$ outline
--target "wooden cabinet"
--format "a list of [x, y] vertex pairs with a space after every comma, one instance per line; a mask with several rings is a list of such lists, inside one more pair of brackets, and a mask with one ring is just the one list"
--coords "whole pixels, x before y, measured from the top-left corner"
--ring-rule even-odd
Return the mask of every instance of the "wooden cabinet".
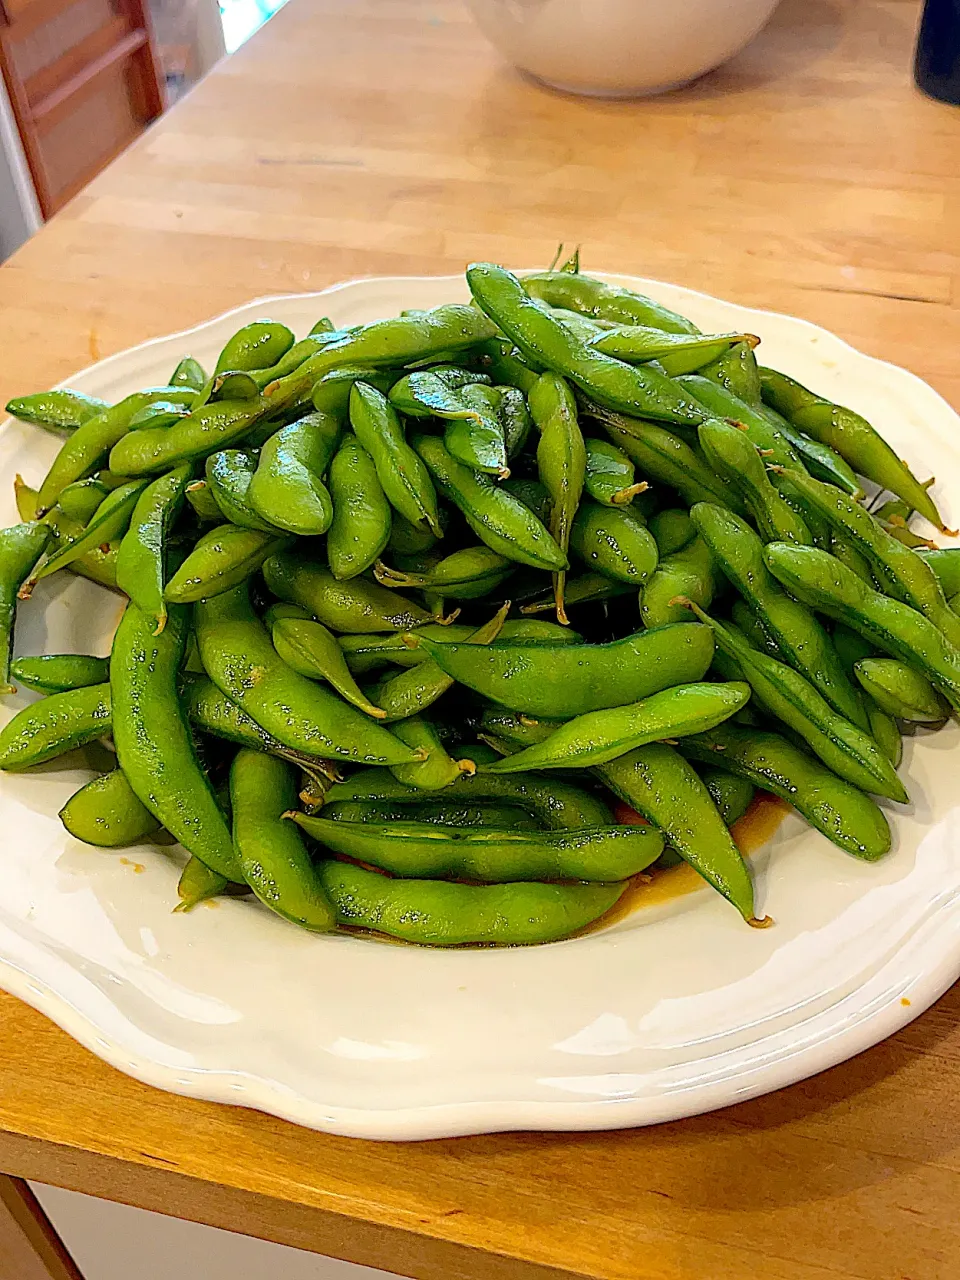
[[164, 103], [145, 0], [0, 0], [0, 63], [43, 215], [50, 216], [142, 131], [145, 125], [162, 112]]

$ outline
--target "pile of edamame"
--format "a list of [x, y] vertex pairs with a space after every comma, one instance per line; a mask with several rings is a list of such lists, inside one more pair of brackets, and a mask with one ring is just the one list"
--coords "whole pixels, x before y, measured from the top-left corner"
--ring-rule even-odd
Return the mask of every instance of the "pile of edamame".
[[[282, 323], [255, 320], [229, 339], [210, 374], [186, 356], [165, 384], [108, 403], [67, 388], [21, 397], [6, 409], [66, 438], [39, 488], [15, 481], [21, 524], [0, 533], [0, 685], [41, 692], [0, 731], [0, 769], [25, 770], [99, 739], [113, 741], [117, 767], [83, 786], [62, 809], [62, 823], [76, 838], [108, 849], [171, 836], [190, 854], [178, 885], [182, 910], [219, 894], [252, 893], [273, 912], [312, 931], [349, 927], [428, 945], [541, 943], [571, 936], [607, 914], [633, 880], [684, 859], [751, 924], [759, 924], [750, 870], [729, 831], [760, 788], [782, 798], [846, 853], [872, 861], [890, 849], [889, 822], [874, 797], [907, 801], [898, 770], [904, 726], [939, 727], [960, 705], [960, 549], [937, 550], [909, 525], [914, 513], [944, 529], [930, 491], [863, 418], [757, 362], [754, 334], [708, 334], [651, 299], [582, 274], [578, 258], [522, 279], [491, 263], [467, 269], [472, 300], [338, 330], [326, 319], [300, 340]], [[128, 597], [109, 659], [85, 655], [11, 656], [15, 612], [40, 580], [66, 569]]]

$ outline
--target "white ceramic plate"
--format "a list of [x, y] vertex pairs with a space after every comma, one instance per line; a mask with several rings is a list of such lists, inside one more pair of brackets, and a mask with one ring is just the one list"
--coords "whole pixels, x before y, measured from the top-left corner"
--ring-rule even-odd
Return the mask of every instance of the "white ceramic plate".
[[[890, 806], [896, 850], [879, 865], [858, 864], [791, 814], [755, 860], [759, 906], [776, 918], [775, 929], [746, 929], [730, 906], [707, 890], [635, 913], [603, 931], [567, 942], [531, 949], [435, 951], [298, 931], [249, 901], [223, 900], [185, 915], [173, 915], [179, 861], [153, 846], [112, 854], [84, 846], [62, 831], [56, 812], [89, 774], [79, 756], [24, 775], [0, 775], [0, 983], [118, 1068], [165, 1090], [253, 1107], [326, 1131], [377, 1139], [423, 1138], [502, 1129], [589, 1129], [641, 1125], [705, 1111], [784, 1086], [849, 1057], [897, 1030], [935, 1000], [960, 974], [960, 810], [955, 803], [960, 730], [907, 739], [902, 772], [913, 800], [909, 807]], [[921, 477], [937, 470], [936, 495], [949, 524], [960, 524], [960, 422], [947, 403], [913, 375], [859, 353], [829, 333], [797, 319], [748, 309], [654, 281], [624, 280], [689, 315], [704, 329], [757, 331], [766, 360], [870, 417]], [[112, 400], [141, 386], [163, 383], [184, 353], [211, 364], [225, 339], [244, 322], [269, 314], [303, 333], [324, 313], [345, 324], [466, 297], [462, 278], [395, 278], [353, 282], [321, 293], [260, 300], [199, 327], [116, 355], [70, 379], [70, 384]], [[20, 652], [107, 651], [120, 606], [115, 595], [58, 575], [22, 611], [16, 639]], [[15, 471], [38, 483], [58, 445], [43, 431], [9, 422], [0, 435], [1, 522], [16, 519], [10, 492]], [[22, 694], [0, 709], [4, 720], [24, 702]]]

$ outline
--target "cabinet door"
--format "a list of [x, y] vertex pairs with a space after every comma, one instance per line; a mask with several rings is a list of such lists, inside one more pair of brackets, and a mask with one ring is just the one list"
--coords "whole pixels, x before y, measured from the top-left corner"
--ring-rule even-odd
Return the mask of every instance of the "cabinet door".
[[0, 63], [44, 216], [50, 216], [141, 132], [147, 123], [161, 113], [164, 102], [144, 0], [0, 0]]

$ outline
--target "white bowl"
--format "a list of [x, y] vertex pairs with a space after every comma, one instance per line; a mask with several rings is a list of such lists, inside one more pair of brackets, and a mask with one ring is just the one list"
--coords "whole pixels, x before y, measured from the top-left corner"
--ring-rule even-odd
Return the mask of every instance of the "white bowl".
[[515, 66], [556, 88], [575, 93], [606, 97], [627, 97], [651, 94], [677, 87], [713, 69], [744, 47], [767, 21], [780, 0], [486, 0], [467, 0], [481, 30]]

